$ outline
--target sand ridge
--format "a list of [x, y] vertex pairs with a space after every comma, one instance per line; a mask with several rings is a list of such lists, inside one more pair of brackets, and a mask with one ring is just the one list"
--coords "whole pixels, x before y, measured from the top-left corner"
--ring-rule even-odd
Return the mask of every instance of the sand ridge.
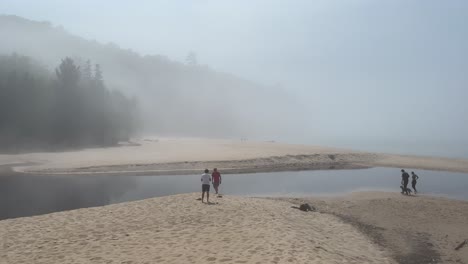
[[224, 173], [239, 173], [302, 170], [321, 169], [349, 169], [381, 166], [388, 167], [440, 170], [459, 172], [468, 172], [468, 160], [430, 157], [411, 156], [369, 153], [342, 149], [314, 146], [286, 144], [273, 142], [257, 142], [233, 140], [189, 138], [159, 138], [137, 140], [132, 144], [123, 145], [116, 147], [83, 149], [63, 152], [31, 153], [12, 155], [0, 154], [0, 164], [29, 163], [28, 165], [14, 165], [14, 170], [18, 172], [36, 174], [90, 174], [158, 175], [179, 174], [191, 174], [196, 173], [205, 168], [217, 167], [223, 169]]
[[6, 220], [0, 221], [2, 239], [0, 263], [252, 263], [394, 263], [383, 250], [353, 227], [332, 215], [316, 213], [306, 213], [290, 207], [291, 203], [264, 199], [227, 196], [220, 198], [211, 198], [218, 204], [206, 205], [195, 199], [201, 194], [183, 194], [95, 208], [82, 209], [39, 216]]

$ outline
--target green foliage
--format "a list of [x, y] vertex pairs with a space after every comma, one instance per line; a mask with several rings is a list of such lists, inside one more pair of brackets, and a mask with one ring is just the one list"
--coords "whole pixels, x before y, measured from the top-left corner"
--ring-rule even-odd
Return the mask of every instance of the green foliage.
[[135, 99], [129, 99], [121, 93], [116, 91], [109, 91], [105, 86], [101, 69], [97, 64], [93, 76], [91, 68], [91, 63], [88, 59], [82, 71], [71, 58], [65, 58], [57, 68], [54, 77], [42, 66], [27, 57], [14, 54], [10, 56], [0, 56], [0, 150], [8, 150], [51, 147], [107, 146], [115, 144], [121, 140], [127, 140], [134, 131], [136, 126], [136, 113], [138, 105]]

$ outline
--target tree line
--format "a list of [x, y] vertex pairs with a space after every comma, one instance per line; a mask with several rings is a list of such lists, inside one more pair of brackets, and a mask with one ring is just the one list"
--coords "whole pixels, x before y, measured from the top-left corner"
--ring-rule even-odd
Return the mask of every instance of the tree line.
[[77, 65], [74, 60], [68, 57], [62, 60], [60, 64], [53, 73], [29, 57], [14, 54], [0, 56], [0, 150], [7, 150], [38, 148], [38, 149], [63, 147], [108, 146], [113, 145], [122, 140], [128, 140], [137, 127], [138, 113], [138, 101], [134, 98], [129, 98], [117, 90], [111, 90], [107, 88], [103, 80], [103, 73], [99, 64], [92, 65], [91, 61], [87, 61], [82, 65]]

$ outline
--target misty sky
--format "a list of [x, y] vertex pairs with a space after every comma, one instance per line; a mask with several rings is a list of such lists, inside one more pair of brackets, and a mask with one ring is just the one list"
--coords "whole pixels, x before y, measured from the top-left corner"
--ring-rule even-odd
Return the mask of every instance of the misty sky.
[[251, 1], [178, 1], [122, 1], [0, 0], [0, 13], [16, 15], [35, 20], [47, 20], [75, 34], [104, 43], [113, 42], [124, 48], [129, 48], [142, 54], [160, 54], [182, 62], [190, 50], [197, 53], [199, 63], [265, 84], [279, 84], [290, 92], [304, 109], [304, 131], [308, 131], [304, 138], [392, 141], [468, 141], [468, 17], [468, 1], [459, 0], [441, 1], [374, 0], [362, 1], [281, 1], [277, 0]]

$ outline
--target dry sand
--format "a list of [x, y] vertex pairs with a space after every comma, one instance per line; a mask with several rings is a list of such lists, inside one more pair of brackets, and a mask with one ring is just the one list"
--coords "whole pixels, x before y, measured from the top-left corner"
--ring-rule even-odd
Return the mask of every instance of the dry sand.
[[[404, 196], [398, 193], [372, 192], [362, 192], [341, 197], [319, 198], [274, 198], [270, 199], [227, 196], [222, 198], [212, 197], [212, 205], [203, 204], [198, 200], [199, 194], [185, 194], [150, 199], [101, 207], [89, 208], [32, 217], [12, 219], [0, 221], [0, 263], [188, 263], [389, 263], [412, 264], [435, 263], [468, 263], [468, 244], [458, 250], [454, 250], [463, 240], [468, 239], [468, 202], [428, 196]], [[291, 208], [292, 203], [298, 204], [308, 202], [317, 208], [319, 212], [304, 212]]]
[[39, 216], [6, 220], [0, 221], [0, 263], [180, 263], [360, 263], [395, 263], [382, 248], [351, 225], [330, 214], [323, 214], [315, 212], [304, 212], [291, 208], [290, 202], [255, 198], [247, 198], [226, 196], [222, 198], [212, 198], [213, 205], [202, 204], [197, 198], [200, 194], [183, 194], [94, 208], [82, 209]]
[[370, 236], [377, 243], [391, 252], [394, 259], [403, 264], [450, 263], [468, 264], [468, 244], [458, 250], [454, 250], [458, 245], [468, 238], [468, 202], [436, 197], [422, 196], [405, 196], [398, 193], [374, 192], [362, 192], [342, 197], [310, 199], [281, 199], [297, 203], [308, 202], [318, 207], [319, 211], [336, 215], [346, 222], [351, 224]]
[[233, 140], [200, 139], [192, 138], [160, 138], [134, 141], [137, 145], [124, 145], [117, 147], [84, 149], [75, 151], [40, 153], [32, 153], [13, 155], [0, 155], [0, 164], [25, 163], [35, 163], [27, 165], [17, 165], [14, 169], [19, 172], [38, 174], [116, 174], [139, 175], [178, 174], [189, 174], [196, 173], [205, 168], [217, 167], [228, 173], [260, 172], [292, 170], [325, 169], [338, 169], [372, 167], [376, 166], [454, 171], [459, 172], [468, 172], [468, 160], [410, 156], [369, 153], [341, 149], [313, 146], [285, 144], [270, 142], [256, 142]]

